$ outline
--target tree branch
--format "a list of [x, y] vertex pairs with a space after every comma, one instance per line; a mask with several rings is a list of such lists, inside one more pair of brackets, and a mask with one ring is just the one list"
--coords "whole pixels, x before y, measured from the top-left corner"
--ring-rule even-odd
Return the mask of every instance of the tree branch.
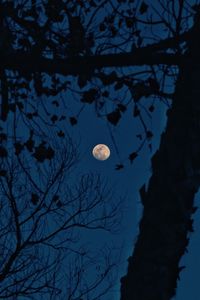
[[19, 71], [21, 73], [45, 72], [51, 74], [59, 73], [65, 75], [74, 75], [85, 74], [86, 70], [91, 70], [99, 68], [108, 67], [120, 67], [131, 66], [154, 65], [160, 64], [173, 65], [179, 65], [184, 58], [174, 54], [151, 53], [146, 49], [139, 49], [133, 53], [126, 53], [91, 56], [79, 57], [63, 59], [50, 59], [36, 56], [18, 51], [8, 55], [4, 55], [0, 57], [0, 63], [2, 68]]

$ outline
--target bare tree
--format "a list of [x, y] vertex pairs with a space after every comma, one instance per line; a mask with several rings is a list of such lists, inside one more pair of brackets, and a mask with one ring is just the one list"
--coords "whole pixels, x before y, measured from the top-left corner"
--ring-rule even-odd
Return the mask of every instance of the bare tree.
[[[72, 126], [77, 124], [79, 115], [84, 111], [85, 105], [94, 104], [97, 116], [107, 120], [110, 126], [116, 126], [128, 107], [133, 110], [133, 117], [141, 122], [141, 134], [137, 135], [139, 140], [138, 147], [131, 152], [129, 158], [132, 163], [146, 143], [150, 149], [153, 135], [148, 123], [151, 118], [158, 100], [168, 106], [168, 121], [165, 133], [161, 137], [160, 150], [152, 157], [152, 167], [153, 173], [147, 189], [143, 186], [140, 191], [141, 198], [144, 208], [142, 219], [140, 223], [140, 233], [134, 249], [134, 254], [129, 260], [128, 274], [122, 279], [121, 299], [149, 300], [153, 299], [168, 300], [175, 294], [176, 282], [181, 268], [179, 263], [188, 243], [188, 232], [193, 230], [191, 216], [196, 210], [193, 204], [194, 196], [199, 187], [199, 107], [198, 103], [199, 93], [199, 41], [198, 41], [200, 18], [199, 1], [173, 0], [148, 2], [119, 0], [113, 1], [53, 1], [17, 1], [13, 4], [3, 0], [1, 6], [1, 25], [2, 30], [0, 63], [1, 67], [1, 92], [2, 98], [1, 115], [4, 123], [15, 110], [35, 135], [41, 133], [47, 124], [57, 129], [63, 120], [68, 119]], [[73, 115], [67, 113], [71, 97], [80, 99], [81, 105]], [[52, 114], [47, 97], [56, 97], [52, 104], [58, 110]], [[38, 158], [37, 151], [46, 153], [47, 147], [42, 143], [38, 149], [34, 148], [34, 155]], [[123, 169], [125, 161], [120, 161], [116, 168], [118, 170]], [[59, 129], [56, 134], [61, 137], [64, 133]], [[53, 156], [53, 146], [50, 151]], [[70, 97], [66, 101], [66, 94]], [[46, 159], [45, 153], [42, 159]]]
[[90, 299], [99, 299], [100, 295], [106, 294], [115, 283], [116, 262], [109, 253], [109, 248], [100, 256], [84, 244], [83, 232], [90, 230], [94, 231], [103, 230], [110, 232], [117, 230], [119, 223], [121, 201], [114, 200], [112, 190], [98, 174], [77, 174], [76, 168], [79, 162], [78, 144], [74, 143], [63, 126], [63, 132], [56, 126], [44, 125], [45, 119], [41, 116], [35, 124], [30, 117], [29, 122], [24, 119], [25, 112], [14, 108], [7, 121], [9, 126], [2, 127], [0, 134], [0, 254], [0, 299], [17, 299], [21, 297], [25, 299], [63, 299], [74, 300], [83, 297]]

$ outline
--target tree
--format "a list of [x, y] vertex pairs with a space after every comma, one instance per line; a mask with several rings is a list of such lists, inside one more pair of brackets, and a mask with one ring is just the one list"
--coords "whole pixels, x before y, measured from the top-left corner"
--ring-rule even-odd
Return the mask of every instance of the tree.
[[[121, 292], [121, 299], [147, 299], [169, 299], [175, 294], [176, 282], [180, 271], [179, 262], [188, 245], [188, 232], [193, 230], [191, 215], [197, 210], [193, 205], [194, 196], [199, 186], [199, 141], [198, 137], [199, 127], [198, 85], [199, 63], [199, 43], [197, 37], [199, 33], [200, 16], [198, 1], [156, 1], [151, 5], [143, 1], [136, 2], [123, 0], [109, 1], [57, 1], [53, 0], [41, 2], [33, 1], [11, 4], [4, 0], [1, 6], [2, 39], [0, 60], [1, 68], [2, 121], [6, 121], [13, 110], [19, 111], [29, 126], [33, 126], [35, 118], [41, 122], [41, 129], [47, 123], [55, 126], [67, 116], [72, 126], [76, 125], [85, 105], [94, 104], [97, 115], [113, 126], [117, 125], [129, 105], [133, 111], [133, 116], [141, 121], [143, 131], [139, 137], [141, 145], [129, 155], [130, 163], [134, 160], [146, 142], [151, 149], [152, 133], [144, 116], [153, 114], [157, 99], [169, 105], [167, 129], [161, 138], [160, 148], [152, 159], [152, 175], [147, 190], [144, 185], [140, 191], [141, 199], [144, 206], [143, 214], [140, 224], [140, 231], [133, 255], [129, 260], [128, 274], [122, 279]], [[82, 106], [76, 115], [61, 114], [66, 103], [62, 103], [62, 95], [65, 91], [71, 95], [79, 94]], [[60, 101], [54, 100], [52, 104], [60, 109], [57, 114], [52, 114], [48, 108], [49, 104], [43, 100], [44, 96], [60, 97]], [[115, 168], [121, 170], [124, 166], [121, 161]], [[150, 101], [143, 105], [142, 100], [149, 97]], [[82, 43], [77, 43], [76, 34]], [[124, 101], [123, 95], [129, 95]], [[37, 95], [37, 102], [33, 96]]]
[[[109, 254], [109, 248], [104, 250], [104, 255], [100, 258], [93, 254], [89, 248], [84, 245], [80, 237], [80, 231], [87, 230], [111, 230], [117, 225], [116, 220], [118, 213], [119, 205], [109, 200], [111, 193], [98, 175], [92, 174], [83, 174], [80, 179], [75, 181], [70, 178], [74, 168], [77, 163], [78, 155], [76, 148], [71, 139], [66, 137], [64, 142], [60, 137], [52, 135], [52, 139], [48, 138], [48, 144], [44, 141], [40, 142], [39, 137], [34, 137], [32, 131], [25, 143], [15, 139], [19, 134], [17, 125], [9, 120], [11, 137], [9, 141], [9, 135], [1, 132], [0, 161], [0, 191], [1, 195], [0, 204], [0, 252], [1, 256], [0, 263], [0, 299], [16, 299], [21, 296], [25, 299], [44, 299], [64, 299], [79, 299], [86, 296], [91, 299], [105, 293], [113, 284], [113, 272], [116, 264]], [[92, 270], [100, 265], [99, 270], [92, 278], [84, 274]], [[53, 149], [56, 145], [55, 154]], [[17, 113], [13, 114], [17, 117]]]

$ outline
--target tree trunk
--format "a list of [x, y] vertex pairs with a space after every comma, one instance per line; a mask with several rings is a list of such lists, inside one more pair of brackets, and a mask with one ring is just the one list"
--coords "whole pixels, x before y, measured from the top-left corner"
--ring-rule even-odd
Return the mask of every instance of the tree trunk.
[[179, 77], [176, 86], [172, 107], [168, 112], [168, 120], [166, 130], [162, 135], [159, 149], [152, 158], [152, 173], [146, 193], [144, 193], [144, 186], [141, 190], [142, 200], [144, 207], [143, 214], [140, 224], [140, 232], [134, 248], [134, 253], [129, 259], [128, 271], [126, 276], [121, 279], [121, 300], [169, 300], [174, 296], [175, 292], [177, 279], [182, 268], [178, 266], [182, 256], [185, 252], [188, 244], [188, 232], [193, 231], [191, 215], [196, 210], [193, 205], [195, 194], [200, 186], [200, 55], [199, 57], [200, 49], [198, 38], [199, 34], [199, 25], [196, 21], [188, 46], [187, 58], [184, 63], [180, 66]]

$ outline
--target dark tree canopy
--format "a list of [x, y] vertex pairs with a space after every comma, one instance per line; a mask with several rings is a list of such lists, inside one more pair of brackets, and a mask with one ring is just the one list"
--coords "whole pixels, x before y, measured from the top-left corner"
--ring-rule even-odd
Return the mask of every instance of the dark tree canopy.
[[[128, 109], [132, 110], [133, 117], [141, 122], [141, 133], [137, 136], [139, 141], [138, 148], [130, 149], [129, 162], [134, 162], [145, 143], [151, 148], [152, 132], [148, 125], [148, 120], [152, 118], [157, 102], [164, 102], [169, 107], [167, 128], [161, 139], [160, 150], [152, 157], [152, 176], [147, 189], [143, 186], [140, 193], [144, 209], [140, 225], [140, 232], [133, 256], [129, 260], [128, 274], [122, 279], [121, 300], [153, 300], [169, 300], [174, 294], [178, 275], [180, 270], [179, 263], [188, 243], [187, 231], [192, 231], [191, 215], [195, 210], [193, 203], [194, 195], [199, 187], [198, 170], [198, 152], [188, 146], [192, 143], [199, 149], [198, 134], [199, 105], [195, 100], [198, 96], [199, 58], [200, 6], [198, 1], [172, 0], [139, 1], [113, 0], [72, 1], [54, 0], [44, 1], [29, 0], [25, 1], [0, 1], [0, 69], [1, 91], [1, 143], [0, 150], [1, 166], [0, 175], [3, 197], [9, 198], [12, 217], [9, 226], [15, 227], [16, 244], [4, 253], [8, 259], [0, 274], [0, 281], [4, 278], [7, 270], [12, 270], [12, 261], [21, 250], [34, 241], [29, 235], [22, 241], [18, 224], [31, 220], [39, 211], [38, 222], [43, 214], [38, 208], [48, 198], [47, 207], [60, 212], [64, 204], [54, 188], [51, 200], [47, 194], [53, 183], [51, 176], [62, 177], [69, 154], [60, 146], [61, 155], [56, 150], [55, 145], [66, 138], [68, 124], [74, 126], [78, 125], [80, 114], [84, 113], [84, 106], [94, 105], [96, 115], [115, 127]], [[30, 190], [33, 213], [19, 221], [19, 215], [27, 206], [23, 203], [20, 212], [16, 209], [18, 193], [11, 190], [19, 185], [20, 175], [28, 183], [25, 188]], [[68, 299], [78, 299], [95, 286], [95, 282], [88, 290], [78, 290], [79, 296], [75, 293], [76, 287], [69, 294]], [[69, 109], [71, 99], [76, 101], [78, 97], [77, 113], [71, 114]], [[115, 170], [122, 170], [125, 163], [120, 161]], [[47, 171], [49, 175], [40, 180], [39, 174]], [[8, 235], [2, 221], [3, 239]], [[93, 226], [93, 221], [89, 219], [84, 226]], [[30, 172], [33, 160], [37, 162]], [[24, 135], [19, 134], [23, 126]], [[90, 299], [99, 299], [92, 295]], [[117, 210], [115, 206], [113, 217]], [[9, 151], [14, 148], [14, 153]]]
[[[85, 105], [94, 104], [97, 116], [107, 121], [112, 125], [117, 125], [127, 108], [133, 109], [133, 117], [141, 119], [142, 131], [141, 147], [133, 151], [138, 153], [144, 142], [150, 143], [152, 135], [146, 123], [153, 113], [156, 102], [161, 101], [170, 105], [174, 90], [173, 83], [176, 78], [179, 65], [183, 62], [187, 55], [187, 47], [186, 42], [192, 34], [192, 28], [193, 16], [198, 7], [195, 3], [184, 1], [155, 1], [150, 4], [143, 1], [52, 1], [16, 1], [12, 3], [2, 0], [1, 11], [2, 36], [0, 61], [2, 69], [2, 109], [1, 116], [2, 120], [6, 120], [8, 112], [12, 112], [17, 106], [27, 123], [43, 118], [51, 124], [56, 125], [66, 120], [70, 122], [72, 126], [76, 125]], [[78, 97], [81, 104], [74, 116], [69, 114], [67, 107], [66, 94], [69, 99]], [[52, 103], [58, 113], [52, 114], [47, 107], [46, 97], [55, 99]], [[152, 96], [149, 101], [142, 105], [139, 100]], [[23, 106], [26, 101], [26, 110]], [[66, 113], [61, 115], [61, 111]]]

